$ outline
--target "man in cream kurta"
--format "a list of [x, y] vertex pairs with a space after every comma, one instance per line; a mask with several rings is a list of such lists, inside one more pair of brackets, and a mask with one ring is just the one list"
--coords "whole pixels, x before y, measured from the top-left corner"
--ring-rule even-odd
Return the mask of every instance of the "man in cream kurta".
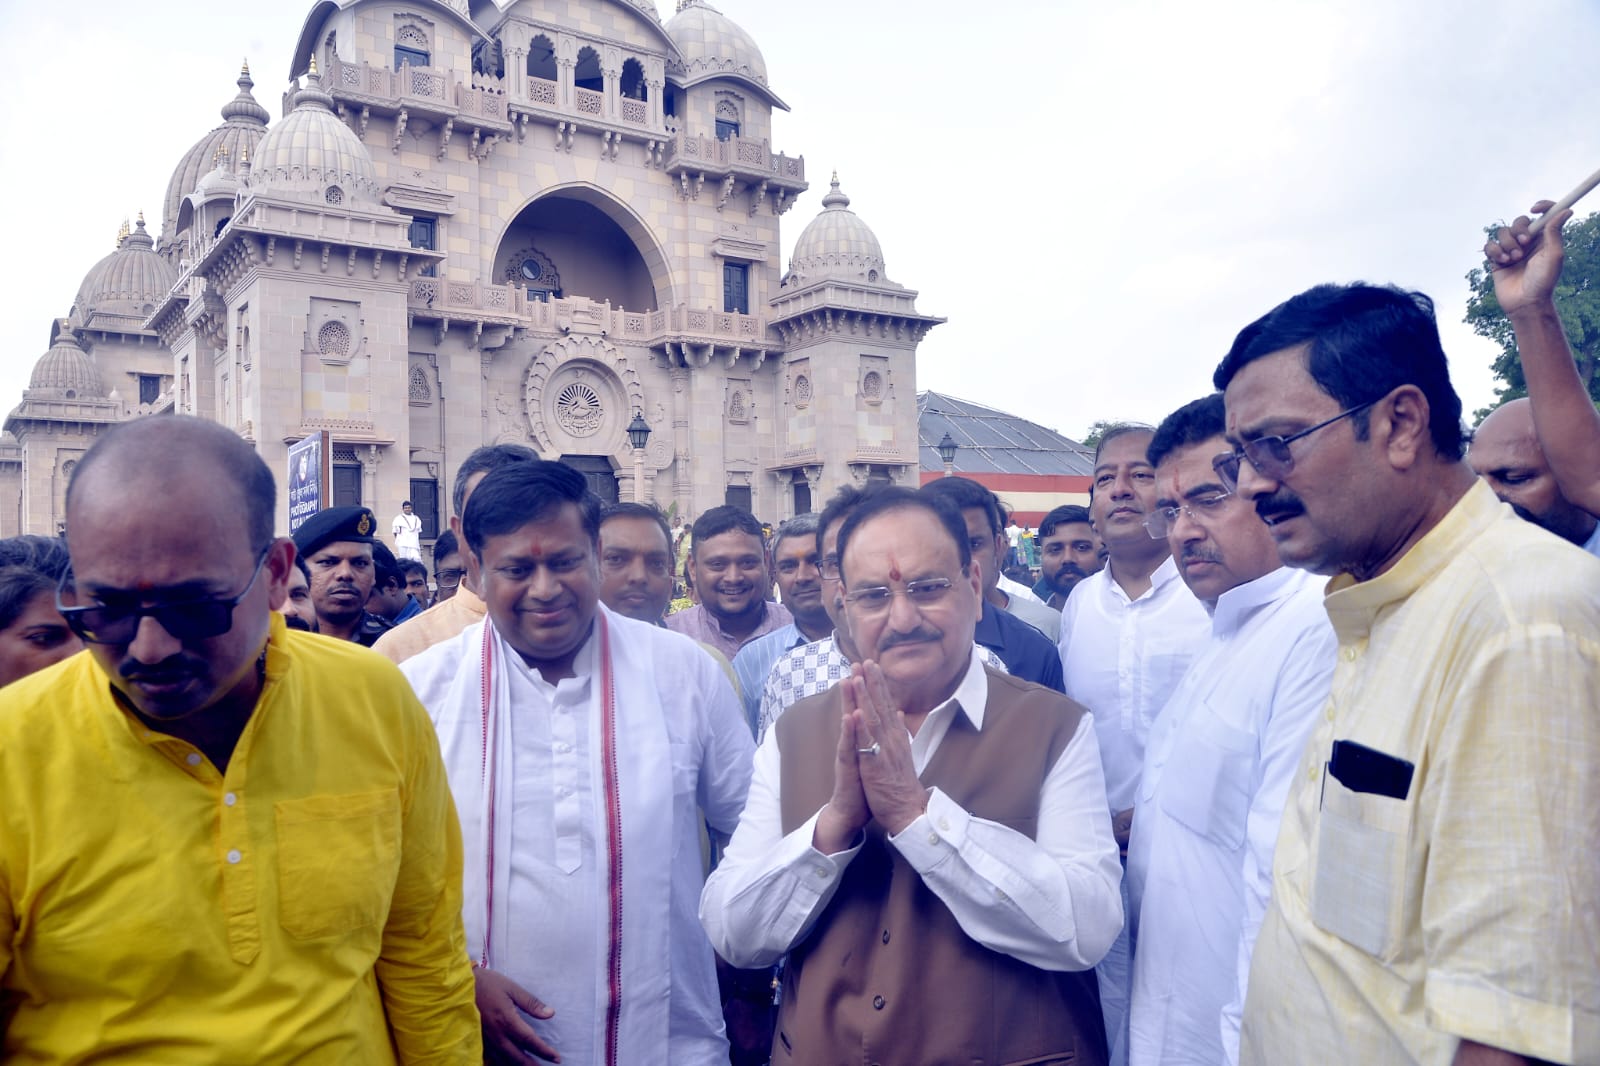
[[490, 473], [474, 492], [462, 522], [488, 607], [488, 618], [401, 666], [435, 721], [463, 828], [465, 863], [464, 917], [469, 951], [480, 965], [478, 999], [489, 1047], [556, 1051], [566, 1063], [714, 1063], [728, 1061], [712, 951], [695, 917], [702, 878], [696, 807], [719, 832], [734, 829], [748, 788], [753, 746], [738, 699], [713, 659], [686, 637], [612, 613], [597, 602], [598, 506], [579, 475], [553, 462], [519, 464]]

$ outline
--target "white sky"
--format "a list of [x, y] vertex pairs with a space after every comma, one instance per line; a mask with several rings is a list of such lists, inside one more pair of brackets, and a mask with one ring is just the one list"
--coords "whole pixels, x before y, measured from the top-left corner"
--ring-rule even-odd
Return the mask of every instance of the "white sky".
[[[1240, 327], [1292, 294], [1320, 281], [1394, 281], [1435, 297], [1455, 380], [1469, 412], [1491, 400], [1493, 347], [1460, 324], [1483, 225], [1564, 193], [1600, 164], [1600, 6], [1589, 0], [1212, 0], [1020, 0], [1010, 3], [719, 0], [764, 49], [773, 87], [794, 110], [777, 118], [774, 148], [805, 156], [811, 188], [784, 218], [784, 261], [836, 168], [854, 209], [879, 235], [891, 278], [920, 291], [919, 310], [950, 318], [922, 343], [917, 385], [999, 407], [1077, 437], [1097, 417], [1152, 420], [1209, 390], [1210, 373]], [[13, 406], [87, 269], [112, 249], [119, 224], [143, 208], [155, 234], [167, 181], [183, 152], [218, 122], [242, 58], [249, 57], [259, 99], [277, 119], [291, 53], [310, 3], [224, 4], [177, 0], [147, 6], [102, 0], [48, 5], [0, 0], [0, 24], [11, 60], [12, 103], [0, 111], [0, 162], [12, 249], [0, 320], [0, 411]], [[675, 0], [656, 0], [665, 20]]]

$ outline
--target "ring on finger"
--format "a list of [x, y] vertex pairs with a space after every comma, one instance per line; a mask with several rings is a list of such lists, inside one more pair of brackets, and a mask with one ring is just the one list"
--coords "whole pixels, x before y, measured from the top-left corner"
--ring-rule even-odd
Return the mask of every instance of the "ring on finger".
[[858, 754], [875, 755], [879, 754], [881, 747], [879, 742], [876, 741], [869, 747], [857, 749]]

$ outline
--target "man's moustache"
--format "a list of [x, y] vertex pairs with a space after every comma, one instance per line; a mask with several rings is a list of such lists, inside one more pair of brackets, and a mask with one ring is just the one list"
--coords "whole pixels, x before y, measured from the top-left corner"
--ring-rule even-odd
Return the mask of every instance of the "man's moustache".
[[923, 628], [904, 633], [892, 633], [886, 634], [879, 644], [879, 654], [883, 652], [904, 644], [936, 642], [942, 638], [942, 633], [934, 630]]
[[1291, 493], [1281, 490], [1270, 496], [1259, 498], [1255, 501], [1255, 509], [1259, 517], [1270, 526], [1278, 520], [1303, 514], [1305, 510], [1303, 503]]

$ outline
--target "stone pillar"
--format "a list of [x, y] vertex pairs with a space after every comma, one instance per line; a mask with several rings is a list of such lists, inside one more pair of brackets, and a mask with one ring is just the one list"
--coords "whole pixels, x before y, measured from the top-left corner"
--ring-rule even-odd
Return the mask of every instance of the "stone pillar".
[[673, 496], [680, 514], [689, 515], [693, 506], [692, 489], [690, 422], [690, 371], [684, 367], [672, 367], [669, 372], [673, 395], [672, 422], [672, 436], [674, 448]]

